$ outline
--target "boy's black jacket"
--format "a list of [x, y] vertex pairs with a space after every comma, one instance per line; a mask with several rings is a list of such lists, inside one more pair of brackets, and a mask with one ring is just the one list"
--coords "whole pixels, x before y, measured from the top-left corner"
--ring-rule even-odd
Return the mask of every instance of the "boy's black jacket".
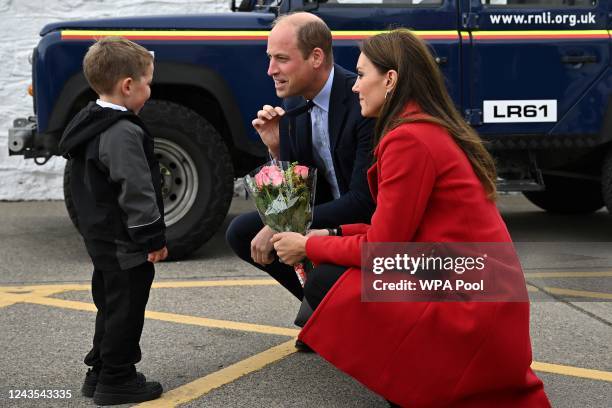
[[72, 119], [65, 131], [59, 145], [61, 153], [71, 162], [70, 183], [71, 194], [76, 214], [78, 227], [95, 267], [99, 269], [128, 269], [146, 262], [148, 253], [166, 246], [163, 202], [161, 191], [161, 178], [159, 166], [154, 154], [154, 143], [142, 120], [131, 111], [124, 112], [99, 106], [92, 101]]

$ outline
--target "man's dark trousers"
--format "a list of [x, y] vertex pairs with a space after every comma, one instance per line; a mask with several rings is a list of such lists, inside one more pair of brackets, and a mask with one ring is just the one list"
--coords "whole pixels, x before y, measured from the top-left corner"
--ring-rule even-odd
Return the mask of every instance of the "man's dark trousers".
[[266, 272], [269, 274], [296, 297], [301, 301], [303, 297], [303, 291], [293, 267], [280, 263], [276, 256], [272, 264], [263, 266], [254, 262], [251, 256], [250, 247], [250, 242], [264, 226], [257, 212], [251, 212], [242, 214], [234, 219], [226, 231], [226, 240], [233, 250], [241, 259]]
[[92, 293], [94, 302], [98, 310], [96, 320], [93, 347], [84, 360], [85, 364], [99, 371], [99, 383], [111, 385], [124, 383], [134, 378], [136, 374], [135, 364], [141, 360], [141, 352], [139, 344], [144, 322], [144, 314], [154, 276], [154, 267], [152, 263], [146, 262], [136, 267], [125, 270], [94, 270], [92, 280]]

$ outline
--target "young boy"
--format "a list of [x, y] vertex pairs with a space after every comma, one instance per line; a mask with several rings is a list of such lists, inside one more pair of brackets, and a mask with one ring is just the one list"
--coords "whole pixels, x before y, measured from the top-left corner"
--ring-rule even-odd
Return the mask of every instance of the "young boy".
[[137, 115], [149, 97], [153, 71], [153, 57], [145, 48], [123, 38], [109, 37], [100, 40], [90, 47], [83, 61], [84, 74], [91, 87], [100, 96], [96, 102], [91, 102], [73, 118], [65, 130], [60, 143], [60, 149], [71, 165], [70, 186], [78, 227], [93, 263], [92, 294], [97, 310], [93, 347], [83, 361], [90, 367], [86, 375], [82, 390], [83, 396], [92, 397], [97, 405], [110, 405], [145, 401], [157, 398], [162, 394], [162, 386], [157, 382], [147, 382], [143, 374], [136, 372], [135, 365], [142, 358], [139, 343], [144, 321], [144, 313], [154, 275], [154, 263], [167, 257], [163, 203], [161, 194], [159, 165], [154, 156], [153, 139]]

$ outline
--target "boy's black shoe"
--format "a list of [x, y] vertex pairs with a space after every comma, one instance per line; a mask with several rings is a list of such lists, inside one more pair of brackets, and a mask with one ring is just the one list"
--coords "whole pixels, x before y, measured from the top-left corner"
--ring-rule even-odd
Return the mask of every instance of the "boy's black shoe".
[[[99, 370], [92, 369], [88, 369], [85, 378], [83, 385], [81, 389], [81, 393], [84, 397], [91, 398], [93, 397], [98, 383]], [[141, 373], [137, 371], [137, 377], [141, 378], [141, 381], [146, 382], [145, 376]]]
[[163, 389], [160, 383], [154, 381], [150, 382], [146, 381], [143, 374], [123, 384], [115, 385], [106, 385], [98, 382], [93, 398], [94, 403], [98, 405], [117, 405], [121, 404], [142, 402], [152, 400], [158, 398], [163, 393]]

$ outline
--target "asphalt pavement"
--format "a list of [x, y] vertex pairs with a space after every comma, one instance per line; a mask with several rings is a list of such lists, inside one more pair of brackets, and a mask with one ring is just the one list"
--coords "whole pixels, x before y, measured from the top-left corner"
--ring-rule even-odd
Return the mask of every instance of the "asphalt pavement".
[[[243, 198], [235, 198], [222, 231], [185, 261], [158, 264], [141, 343], [143, 358], [137, 369], [163, 384], [166, 392], [162, 399], [142, 406], [229, 407], [387, 407], [385, 401], [316, 355], [296, 352], [293, 343], [299, 329], [292, 323], [300, 303], [266, 275], [235, 257], [224, 241], [223, 233], [230, 219], [253, 206]], [[81, 240], [66, 215], [62, 202], [1, 202], [0, 211], [0, 407], [87, 407], [95, 405], [79, 393], [86, 368], [81, 360], [90, 347], [95, 315], [89, 288], [91, 266]], [[612, 407], [612, 217], [604, 210], [585, 216], [554, 216], [537, 209], [519, 195], [503, 196], [498, 204], [519, 251], [531, 295], [538, 296], [531, 306], [531, 329], [535, 368], [554, 407]]]

